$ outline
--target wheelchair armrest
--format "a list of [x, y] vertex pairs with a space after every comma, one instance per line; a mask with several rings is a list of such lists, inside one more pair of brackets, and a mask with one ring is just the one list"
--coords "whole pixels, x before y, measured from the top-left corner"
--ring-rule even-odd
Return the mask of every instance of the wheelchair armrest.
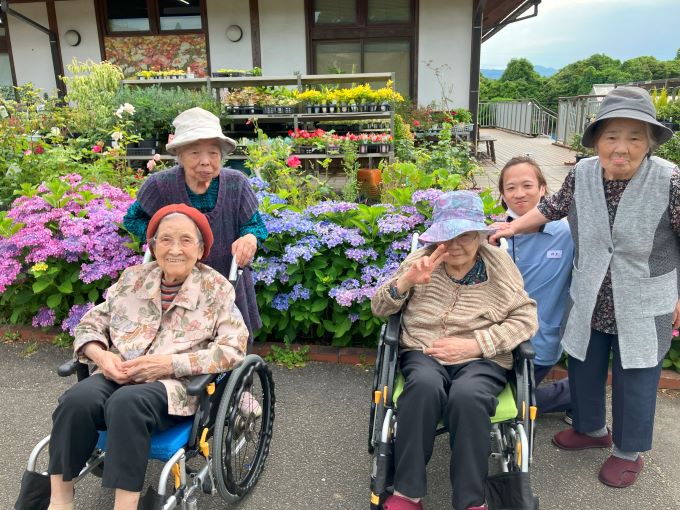
[[200, 396], [204, 392], [206, 387], [218, 377], [221, 374], [215, 373], [213, 374], [205, 374], [197, 376], [192, 377], [191, 380], [187, 386], [187, 394], [193, 396]]
[[389, 316], [384, 335], [384, 343], [388, 345], [398, 345], [399, 341], [401, 325], [401, 311]]
[[61, 365], [57, 368], [57, 372], [60, 377], [66, 377], [74, 374], [82, 370], [87, 370], [88, 366], [82, 363], [77, 360], [69, 360]]
[[535, 358], [535, 350], [532, 344], [528, 339], [517, 346], [513, 351], [514, 356], [516, 360], [521, 360], [525, 359], [527, 360], [531, 360]]

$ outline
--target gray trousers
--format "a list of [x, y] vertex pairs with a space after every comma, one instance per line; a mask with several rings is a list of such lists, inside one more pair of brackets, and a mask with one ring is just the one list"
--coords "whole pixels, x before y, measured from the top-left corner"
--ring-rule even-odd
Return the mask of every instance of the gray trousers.
[[167, 392], [161, 382], [121, 386], [98, 373], [77, 383], [59, 398], [59, 404], [53, 414], [53, 425], [50, 444], [49, 474], [62, 474], [64, 480], [69, 481], [76, 477], [94, 450], [98, 439], [98, 431], [107, 429], [107, 442], [104, 472], [102, 482], [104, 487], [137, 492], [142, 491], [148, 459], [151, 433], [163, 431], [182, 421], [185, 417], [169, 415], [167, 411]]
[[449, 441], [451, 450], [450, 467], [450, 478], [453, 491], [453, 509], [464, 510], [472, 506], [481, 506], [485, 499], [485, 489], [490, 451], [490, 417], [494, 415], [497, 403], [497, 397], [507, 382], [507, 370], [490, 360], [477, 360], [460, 365], [443, 366], [433, 359], [419, 351], [408, 351], [400, 355], [400, 367], [405, 379], [404, 391], [399, 398], [397, 410], [397, 431], [395, 443], [395, 470], [394, 489], [413, 499], [427, 495], [426, 466], [433, 452], [437, 423], [441, 418], [449, 431]]

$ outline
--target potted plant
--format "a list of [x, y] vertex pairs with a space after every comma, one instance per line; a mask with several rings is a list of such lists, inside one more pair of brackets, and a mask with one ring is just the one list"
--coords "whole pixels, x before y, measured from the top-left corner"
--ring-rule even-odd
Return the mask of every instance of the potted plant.
[[582, 135], [578, 133], [574, 133], [572, 136], [570, 145], [569, 146], [570, 149], [576, 152], [575, 160], [577, 164], [581, 159], [589, 157], [593, 155], [592, 149], [587, 148], [582, 145]]

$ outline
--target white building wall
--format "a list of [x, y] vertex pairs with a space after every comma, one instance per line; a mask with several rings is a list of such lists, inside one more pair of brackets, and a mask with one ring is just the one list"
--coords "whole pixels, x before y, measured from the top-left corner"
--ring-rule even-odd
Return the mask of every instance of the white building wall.
[[[253, 65], [252, 58], [251, 29], [249, 7], [249, 0], [207, 0], [206, 6], [207, 12], [210, 59], [210, 66], [213, 72], [220, 68], [243, 69], [251, 69]], [[226, 32], [229, 25], [237, 25], [243, 30], [243, 36], [239, 42], [231, 42], [227, 37]]]
[[[65, 75], [70, 75], [66, 66], [71, 63], [74, 58], [82, 62], [88, 59], [98, 63], [102, 58], [99, 43], [97, 27], [95, 21], [95, 9], [93, 0], [71, 0], [55, 2], [57, 21]], [[76, 30], [81, 36], [81, 43], [77, 46], [70, 46], [64, 39], [64, 34], [69, 30]]]
[[472, 23], [473, 9], [473, 0], [420, 0], [419, 7], [418, 74], [418, 103], [425, 106], [433, 101], [440, 105], [442, 99], [442, 89], [433, 69], [440, 69], [445, 94], [449, 99], [449, 107], [468, 107]]
[[262, 69], [264, 75], [290, 75], [297, 71], [303, 74], [307, 73], [304, 0], [259, 0], [260, 30]]
[[[7, 19], [17, 82], [18, 86], [31, 82], [36, 87], [50, 94], [56, 94], [56, 86], [48, 36], [20, 19], [8, 14]], [[19, 4], [15, 3], [11, 4], [11, 8], [45, 27], [49, 27], [45, 3], [35, 3]]]

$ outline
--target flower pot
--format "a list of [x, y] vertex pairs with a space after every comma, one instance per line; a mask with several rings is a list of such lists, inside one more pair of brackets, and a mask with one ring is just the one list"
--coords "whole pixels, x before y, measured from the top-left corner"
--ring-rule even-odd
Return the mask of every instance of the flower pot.
[[341, 103], [340, 106], [340, 111], [341, 113], [345, 113], [348, 112], [348, 105], [345, 103]]
[[360, 168], [357, 172], [357, 180], [360, 184], [360, 191], [368, 197], [374, 200], [378, 200], [380, 195], [379, 191], [379, 187], [382, 181], [381, 174], [381, 170], [376, 168]]
[[358, 105], [356, 104], [350, 104], [349, 106], [350, 112], [357, 112], [358, 110]]
[[328, 112], [328, 105], [326, 104], [322, 104], [321, 107], [321, 113], [324, 114]]
[[359, 153], [364, 154], [368, 152], [368, 145], [366, 144], [360, 144], [359, 147]]
[[340, 152], [340, 146], [336, 145], [328, 145], [327, 148], [327, 153], [330, 154], [339, 154]]
[[380, 111], [381, 111], [385, 112], [390, 110], [390, 105], [388, 102], [384, 102], [380, 104]]
[[332, 104], [328, 105], [328, 112], [331, 113], [335, 113], [337, 108], [336, 105]]
[[275, 108], [275, 113], [278, 114], [283, 114], [284, 111], [283, 106], [279, 105], [278, 104]]
[[314, 105], [307, 104], [306, 106], [305, 104], [305, 109], [307, 114], [310, 114], [314, 112]]
[[314, 105], [314, 113], [316, 114], [321, 113], [321, 106], [319, 105]]
[[384, 143], [380, 144], [380, 152], [383, 153], [388, 153], [390, 150], [390, 144], [388, 143]]

